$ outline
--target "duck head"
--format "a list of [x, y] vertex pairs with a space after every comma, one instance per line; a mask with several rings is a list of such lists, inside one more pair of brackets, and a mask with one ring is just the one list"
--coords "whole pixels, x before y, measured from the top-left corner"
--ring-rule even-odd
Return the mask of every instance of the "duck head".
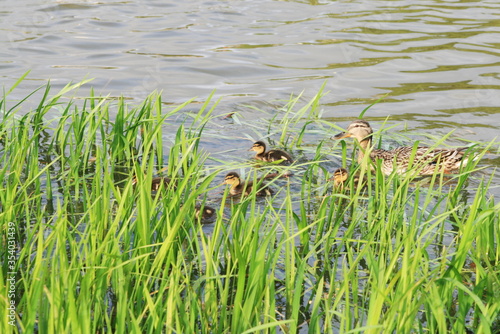
[[240, 184], [240, 178], [238, 174], [234, 172], [231, 172], [227, 174], [224, 179], [223, 184], [228, 184], [234, 186], [236, 186]]
[[371, 127], [368, 122], [361, 120], [357, 120], [350, 123], [346, 131], [336, 135], [331, 139], [341, 139], [345, 138], [352, 137], [356, 138], [359, 142], [369, 139], [371, 139], [371, 135], [374, 133]]
[[251, 151], [255, 151], [258, 153], [256, 154], [261, 154], [265, 152], [266, 148], [266, 147], [265, 143], [261, 141], [258, 141], [253, 144], [253, 146], [248, 150]]

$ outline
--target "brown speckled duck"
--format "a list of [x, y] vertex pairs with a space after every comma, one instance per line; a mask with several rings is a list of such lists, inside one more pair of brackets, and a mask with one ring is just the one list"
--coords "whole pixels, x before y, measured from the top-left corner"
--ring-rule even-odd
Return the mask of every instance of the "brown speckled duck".
[[284, 151], [280, 150], [270, 150], [266, 152], [266, 144], [262, 141], [258, 141], [253, 144], [253, 146], [248, 150], [252, 151], [256, 151], [255, 159], [268, 162], [282, 161], [284, 163], [289, 163], [289, 164], [293, 163], [293, 159], [290, 154]]
[[[254, 186], [254, 184], [252, 181], [242, 182], [239, 175], [235, 172], [231, 172], [226, 175], [224, 180], [224, 184], [228, 184], [231, 185], [229, 192], [231, 196], [243, 195], [247, 195], [251, 194]], [[272, 195], [273, 192], [272, 189], [268, 187], [264, 184], [260, 184], [256, 192], [256, 196], [261, 196]]]
[[418, 175], [431, 175], [437, 170], [446, 173], [452, 173], [458, 170], [462, 164], [467, 162], [464, 156], [467, 147], [462, 147], [454, 149], [449, 149], [441, 148], [431, 149], [427, 147], [420, 147], [414, 148], [410, 146], [396, 148], [392, 150], [376, 149], [372, 149], [372, 135], [373, 131], [368, 122], [361, 120], [356, 120], [349, 125], [346, 131], [333, 137], [335, 139], [340, 139], [349, 137], [353, 137], [357, 139], [361, 149], [358, 154], [358, 163], [362, 163], [365, 152], [368, 153], [372, 161], [376, 164], [377, 159], [382, 160], [381, 166], [383, 174], [390, 175], [396, 168], [396, 173], [401, 174], [406, 172], [413, 156], [414, 165], [418, 166]]

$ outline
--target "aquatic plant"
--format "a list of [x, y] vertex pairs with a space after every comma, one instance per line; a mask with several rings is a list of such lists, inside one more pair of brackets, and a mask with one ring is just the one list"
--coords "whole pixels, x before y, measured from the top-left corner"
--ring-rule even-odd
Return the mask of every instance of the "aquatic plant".
[[[255, 170], [249, 161], [231, 161], [207, 155], [199, 143], [216, 120], [216, 104], [209, 99], [195, 112], [186, 112], [190, 101], [175, 107], [166, 107], [155, 93], [137, 106], [93, 94], [83, 99], [67, 100], [68, 95], [86, 82], [69, 85], [51, 97], [50, 84], [41, 88], [42, 98], [30, 112], [22, 107], [29, 97], [10, 106], [8, 95], [22, 79], [0, 101], [0, 199], [1, 263], [0, 308], [2, 333], [90, 332], [269, 333], [289, 332], [442, 333], [493, 333], [499, 330], [500, 292], [499, 205], [490, 193], [493, 177], [482, 178], [480, 160], [470, 161], [458, 175], [448, 176], [438, 173], [420, 180], [407, 175], [384, 175], [354, 164], [342, 189], [333, 190], [329, 178], [334, 166], [350, 161], [344, 143], [310, 140], [310, 136], [327, 138], [333, 134], [332, 123], [322, 118], [319, 99], [323, 92], [301, 107], [297, 98], [291, 98], [281, 111], [258, 126], [260, 137], [274, 138], [280, 146], [292, 150], [299, 159], [293, 166], [267, 165]], [[237, 169], [245, 170], [247, 179], [257, 180], [265, 174], [279, 172], [265, 181], [278, 191], [272, 196], [234, 199], [219, 185], [226, 172]], [[194, 213], [196, 204], [202, 202], [217, 208], [214, 224], [201, 226]], [[176, 187], [167, 185], [151, 194], [151, 180], [156, 174], [168, 176]], [[499, 143], [493, 142], [478, 149], [479, 159], [488, 150], [498, 152]], [[363, 179], [366, 186], [359, 187], [356, 180]]]

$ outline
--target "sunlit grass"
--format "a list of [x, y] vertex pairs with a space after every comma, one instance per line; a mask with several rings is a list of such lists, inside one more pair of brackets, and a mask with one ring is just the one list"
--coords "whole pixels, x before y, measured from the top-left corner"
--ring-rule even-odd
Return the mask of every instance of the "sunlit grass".
[[[493, 178], [477, 179], [480, 160], [470, 161], [457, 176], [436, 175], [421, 179], [396, 175], [386, 176], [350, 162], [352, 144], [328, 141], [334, 126], [321, 118], [320, 93], [307, 104], [294, 97], [273, 117], [259, 122], [237, 119], [260, 137], [301, 157], [293, 166], [264, 165], [257, 169], [250, 161], [213, 159], [199, 146], [206, 130], [215, 120], [216, 104], [209, 99], [196, 113], [184, 111], [189, 102], [167, 109], [155, 93], [138, 106], [95, 96], [73, 102], [65, 98], [85, 82], [69, 86], [52, 96], [49, 86], [43, 87], [39, 105], [29, 112], [22, 108], [24, 100], [11, 106], [8, 99], [9, 90], [0, 105], [2, 120], [0, 127], [0, 201], [1, 257], [0, 315], [8, 320], [10, 299], [15, 300], [15, 327], [3, 320], [1, 333], [64, 332], [172, 333], [348, 333], [496, 333], [499, 329], [500, 296], [499, 205], [489, 193]], [[269, 172], [281, 172], [267, 181], [276, 193], [265, 198], [230, 198], [224, 186], [220, 186], [221, 176], [232, 170], [245, 171], [245, 178], [255, 180]], [[351, 175], [344, 188], [333, 192], [329, 173], [343, 164], [351, 167]], [[201, 202], [216, 208], [216, 216], [211, 226], [202, 225], [195, 214], [195, 206]], [[152, 195], [150, 182], [155, 175], [169, 176], [171, 183]], [[7, 281], [10, 272], [16, 272], [15, 295], [10, 298]], [[479, 159], [488, 150], [498, 150], [499, 143], [493, 142], [475, 150]], [[8, 255], [15, 254], [15, 269], [9, 268]], [[8, 234], [9, 221], [16, 224], [12, 239]], [[15, 252], [9, 253], [8, 240], [15, 240]], [[311, 133], [325, 140], [311, 142]], [[278, 177], [291, 172], [295, 175], [290, 178]]]

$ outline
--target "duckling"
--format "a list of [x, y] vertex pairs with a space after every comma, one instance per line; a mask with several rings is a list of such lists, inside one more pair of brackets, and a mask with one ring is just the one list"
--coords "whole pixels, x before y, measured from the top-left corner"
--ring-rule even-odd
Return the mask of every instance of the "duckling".
[[212, 219], [215, 213], [215, 209], [209, 206], [198, 203], [198, 204], [195, 205], [195, 218], [200, 220], [201, 223], [204, 224], [212, 222]]
[[330, 180], [333, 180], [334, 182], [334, 188], [338, 188], [342, 189], [344, 186], [344, 182], [348, 179], [349, 175], [347, 169], [343, 168], [339, 168], [334, 171], [333, 176]]
[[[229, 192], [231, 196], [240, 195], [247, 195], [251, 194], [254, 184], [252, 181], [247, 181], [246, 183], [242, 183], [239, 175], [235, 172], [231, 172], [226, 175], [224, 180], [224, 184], [228, 184], [231, 185]], [[273, 192], [272, 189], [263, 184], [260, 184], [256, 192], [256, 196], [261, 196], [272, 195]]]
[[[333, 177], [328, 180], [330, 181], [334, 181], [334, 188], [337, 189], [343, 189], [345, 185], [345, 183], [348, 179], [350, 175], [350, 174], [347, 169], [343, 168], [337, 168], [333, 173]], [[353, 184], [357, 187], [365, 187], [366, 185], [366, 178], [361, 178], [360, 180], [360, 176], [355, 174], [352, 178], [352, 180]]]
[[[195, 218], [200, 220], [201, 223], [209, 223], [216, 210], [209, 206], [200, 204], [199, 203], [195, 205]], [[171, 184], [171, 179], [167, 177], [153, 177], [151, 183], [151, 191], [153, 194], [157, 192], [163, 184], [163, 188], [165, 189]], [[135, 175], [131, 183], [135, 186], [137, 185], [138, 181]]]
[[170, 178], [166, 177], [154, 177], [151, 182], [151, 187], [152, 191], [158, 191], [162, 185], [162, 183], [164, 188], [168, 187], [171, 181]]
[[266, 153], [266, 144], [262, 141], [256, 141], [253, 145], [248, 151], [255, 151], [258, 153], [254, 156], [258, 160], [269, 162], [281, 161], [285, 163], [289, 163], [289, 164], [293, 163], [293, 159], [290, 154], [284, 151], [280, 150], [271, 150]]
[[[151, 181], [151, 191], [153, 192], [157, 192], [163, 184], [164, 189], [165, 188], [167, 188], [171, 182], [171, 179], [167, 177], [153, 177]], [[134, 176], [132, 182], [133, 185], [136, 186], [138, 182], [138, 180], [136, 176]]]
[[466, 163], [468, 159], [463, 159], [467, 147], [462, 147], [454, 149], [447, 149], [443, 148], [431, 149], [427, 147], [417, 147], [413, 153], [414, 148], [410, 146], [396, 148], [392, 150], [376, 149], [372, 149], [372, 137], [373, 131], [368, 122], [361, 120], [356, 120], [351, 123], [345, 132], [335, 135], [332, 139], [340, 139], [349, 137], [353, 137], [357, 139], [361, 149], [358, 154], [358, 163], [362, 163], [365, 152], [369, 154], [371, 161], [376, 162], [378, 158], [382, 161], [381, 166], [383, 173], [387, 175], [391, 174], [395, 168], [396, 173], [401, 174], [406, 172], [410, 163], [411, 157], [414, 156], [413, 161], [418, 167], [418, 175], [431, 175], [437, 170], [446, 173], [452, 173], [458, 170], [462, 164]]

